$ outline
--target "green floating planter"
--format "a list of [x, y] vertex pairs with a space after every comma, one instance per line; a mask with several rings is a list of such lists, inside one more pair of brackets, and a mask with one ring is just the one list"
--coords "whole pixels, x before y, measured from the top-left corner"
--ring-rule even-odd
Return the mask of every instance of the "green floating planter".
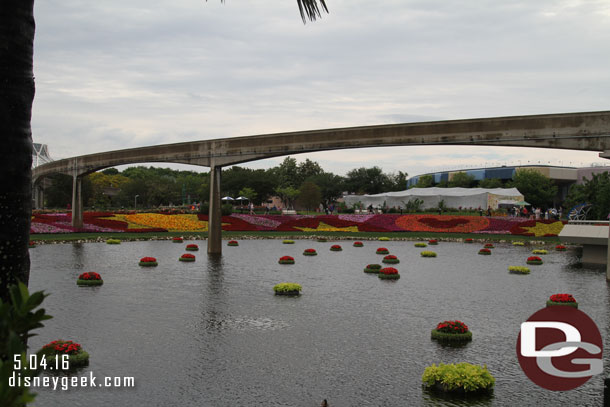
[[281, 243], [286, 244], [292, 244], [296, 243], [292, 240], [283, 240], [283, 242]]
[[289, 256], [283, 256], [279, 259], [278, 263], [281, 264], [295, 264], [295, 261], [293, 257]]
[[382, 266], [378, 264], [369, 264], [364, 268], [364, 272], [367, 273], [379, 273], [382, 268]]
[[419, 248], [426, 247], [427, 247], [427, 244], [422, 242], [417, 242], [419, 243], [415, 243], [414, 246], [417, 247], [421, 247]]
[[465, 395], [486, 394], [492, 394], [495, 383], [495, 379], [489, 372], [486, 366], [481, 366], [463, 362], [456, 364], [447, 364], [439, 363], [439, 365], [434, 364], [426, 368], [422, 377], [423, 387], [428, 390], [435, 391], [447, 394]]
[[300, 295], [302, 288], [300, 284], [294, 283], [279, 283], [273, 287], [275, 295], [296, 296]]
[[526, 263], [530, 265], [539, 265], [543, 264], [543, 263], [542, 259], [536, 256], [530, 256], [526, 261]]
[[515, 246], [524, 246], [525, 244], [525, 243], [520, 241], [519, 241], [512, 242], [512, 245]]
[[438, 245], [438, 241], [436, 239], [432, 239], [428, 241], [428, 244], [431, 245]]
[[378, 240], [381, 241], [390, 241], [390, 238], [388, 237], [379, 237]]
[[172, 237], [172, 242], [175, 243], [183, 243], [183, 238], [178, 237], [174, 237], [173, 239]]
[[400, 262], [398, 258], [394, 255], [388, 255], [387, 257], [386, 255], [382, 261], [382, 262], [388, 264], [397, 264]]
[[103, 281], [102, 279], [98, 280], [87, 280], [77, 279], [77, 285], [82, 286], [98, 286], [103, 285]]
[[486, 248], [482, 248], [484, 249], [480, 249], [478, 253], [480, 255], [491, 255], [491, 250]]
[[436, 329], [431, 330], [431, 339], [437, 340], [443, 342], [467, 342], [472, 340], [472, 332], [469, 331], [464, 333], [447, 333], [439, 331]]
[[237, 241], [233, 240], [230, 241], [226, 244], [229, 246], [239, 246], [239, 243]]
[[108, 244], [121, 244], [121, 240], [119, 239], [107, 239], [106, 242]]
[[82, 286], [96, 286], [103, 285], [103, 280], [101, 277], [101, 275], [95, 272], [86, 272], [81, 274], [80, 274], [77, 280], [77, 285]]
[[306, 249], [303, 253], [303, 255], [308, 256], [315, 256], [317, 255], [317, 251], [316, 253], [315, 249]]
[[342, 251], [342, 247], [339, 245], [334, 245], [330, 247], [330, 251]]
[[198, 251], [199, 249], [199, 247], [195, 244], [190, 244], [186, 246], [185, 250], [190, 251]]
[[376, 250], [376, 254], [385, 255], [389, 254], [389, 250], [386, 248], [379, 248]]
[[420, 253], [421, 257], [433, 258], [437, 257], [437, 254], [435, 252], [431, 251], [423, 251]]
[[[70, 370], [89, 365], [89, 354], [82, 349], [81, 345], [72, 341], [56, 340], [44, 345], [41, 350], [44, 355], [48, 365], [55, 367], [56, 363], [56, 359], [59, 355], [60, 359], [57, 363], [61, 370]], [[65, 354], [69, 354], [68, 363], [68, 369], [62, 369], [62, 360], [61, 356]]]
[[361, 241], [357, 241], [353, 243], [353, 247], [363, 247], [363, 243]]
[[474, 242], [472, 238], [466, 238], [464, 241], [464, 243], [472, 243]]
[[153, 267], [158, 265], [158, 264], [155, 258], [151, 257], [145, 257], [141, 259], [140, 260], [139, 265], [143, 267]]
[[536, 249], [532, 251], [532, 254], [543, 255], [544, 255], [548, 254], [548, 251], [543, 249]]
[[567, 306], [571, 307], [579, 309], [578, 308], [578, 302], [557, 302], [549, 300], [547, 300], [546, 305], [547, 307], [556, 306]]
[[563, 245], [557, 245], [555, 248], [556, 251], [566, 251], [567, 249], [567, 247]]
[[484, 248], [491, 249], [496, 247], [493, 244], [489, 243], [488, 243], [484, 245]]
[[379, 271], [378, 276], [380, 279], [387, 280], [396, 280], [400, 278], [400, 273], [399, 275], [398, 270], [392, 267], [386, 267], [388, 268], [383, 268]]
[[530, 270], [528, 267], [520, 266], [509, 266], [508, 269], [509, 273], [514, 274], [530, 274]]

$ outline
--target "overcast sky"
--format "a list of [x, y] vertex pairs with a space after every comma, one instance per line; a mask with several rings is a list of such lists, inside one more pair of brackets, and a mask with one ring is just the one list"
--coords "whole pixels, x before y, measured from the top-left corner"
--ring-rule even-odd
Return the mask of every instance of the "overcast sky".
[[[95, 2], [77, 0], [39, 0], [35, 2], [36, 31], [34, 65], [36, 85], [32, 124], [34, 142], [47, 144], [54, 159], [118, 149], [169, 143], [300, 130], [420, 121], [552, 113], [610, 110], [610, 1], [499, 0], [381, 0], [326, 0], [330, 13], [303, 26], [295, 0], [193, 0], [106, 0]], [[414, 175], [436, 170], [502, 164], [548, 163], [579, 166], [598, 162], [610, 165], [610, 160], [598, 159], [598, 153], [516, 148], [457, 147], [449, 146], [358, 149], [296, 155], [298, 161], [308, 158], [319, 162], [324, 169], [341, 175], [354, 167], [379, 165], [385, 172], [404, 171]], [[266, 168], [279, 164], [283, 157], [242, 164], [252, 168]]]

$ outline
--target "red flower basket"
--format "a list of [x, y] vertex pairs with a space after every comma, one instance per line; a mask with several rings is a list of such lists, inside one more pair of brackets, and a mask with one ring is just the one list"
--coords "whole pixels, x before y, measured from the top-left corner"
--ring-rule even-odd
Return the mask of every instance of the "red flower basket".
[[389, 254], [389, 250], [388, 249], [384, 247], [381, 247], [376, 250], [376, 254]]
[[487, 248], [483, 248], [479, 250], [478, 254], [481, 255], [491, 255], [491, 250]]
[[173, 237], [172, 240], [173, 243], [181, 243], [183, 242], [183, 238], [181, 237]]
[[86, 286], [102, 285], [103, 281], [99, 273], [93, 272], [86, 272], [81, 274], [80, 274], [77, 280], [77, 285]]
[[494, 245], [491, 243], [486, 243], [484, 246], [484, 248], [489, 248], [487, 249], [494, 248]]
[[279, 259], [278, 263], [281, 264], [294, 264], [295, 262], [294, 258], [290, 256], [283, 256]]
[[552, 306], [570, 306], [578, 309], [578, 303], [571, 294], [562, 293], [564, 294], [557, 294], [551, 295], [547, 301], [547, 307]]
[[194, 244], [189, 244], [186, 246], [186, 250], [189, 251], [198, 251], [199, 249], [198, 245]]
[[141, 266], [148, 267], [157, 266], [158, 264], [156, 258], [152, 257], [144, 257], [140, 259], [139, 265]]
[[363, 243], [360, 241], [355, 241], [353, 244], [354, 247], [363, 247]]
[[[57, 365], [57, 367], [63, 370], [67, 370], [82, 366], [86, 366], [89, 362], [89, 354], [85, 351], [83, 349], [81, 345], [70, 340], [66, 341], [62, 340], [55, 340], [43, 346], [41, 350], [47, 361], [50, 365]], [[69, 355], [67, 366], [64, 365], [65, 361], [60, 356], [60, 360], [56, 360], [59, 355]]]
[[330, 248], [331, 251], [342, 251], [342, 247], [339, 245], [332, 245]]
[[435, 239], [430, 239], [428, 242], [429, 245], [437, 245], [438, 243], [439, 242]]
[[539, 265], [543, 264], [543, 262], [541, 258], [537, 256], [530, 256], [529, 258], [528, 256], [526, 263], [529, 264], [535, 265]]
[[472, 238], [467, 238], [463, 241], [466, 243], [472, 243], [474, 242]]
[[561, 245], [557, 245], [555, 248], [556, 251], [566, 251], [567, 249], [567, 247], [563, 245], [559, 244]]
[[309, 248], [304, 250], [303, 255], [309, 256], [313, 256], [317, 255], [317, 254], [316, 250], [312, 248]]
[[444, 321], [438, 324], [436, 328], [431, 331], [431, 338], [443, 342], [466, 342], [472, 340], [472, 334], [466, 324], [458, 320], [452, 321]]
[[388, 255], [383, 258], [382, 262], [388, 264], [397, 264], [399, 263], [399, 259], [394, 255]]
[[228, 242], [228, 246], [237, 246], [240, 244], [235, 240], [231, 240]]
[[194, 262], [196, 259], [194, 255], [193, 254], [185, 253], [179, 259], [179, 261], [188, 262]]
[[400, 278], [400, 274], [399, 274], [397, 269], [392, 267], [385, 267], [387, 268], [382, 268], [379, 272], [378, 277], [381, 279], [389, 279], [393, 280], [398, 279]]

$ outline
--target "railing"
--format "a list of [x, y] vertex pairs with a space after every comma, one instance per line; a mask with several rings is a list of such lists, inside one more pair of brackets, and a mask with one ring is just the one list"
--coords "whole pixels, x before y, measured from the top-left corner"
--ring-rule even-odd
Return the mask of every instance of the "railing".
[[570, 220], [569, 219], [568, 224], [588, 225], [601, 226], [605, 226], [609, 224], [609, 221], [605, 221], [585, 220]]

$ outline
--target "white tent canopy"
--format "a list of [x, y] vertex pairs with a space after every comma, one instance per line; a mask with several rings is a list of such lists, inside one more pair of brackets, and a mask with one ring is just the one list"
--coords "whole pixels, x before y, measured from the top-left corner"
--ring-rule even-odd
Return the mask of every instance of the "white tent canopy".
[[420, 208], [424, 209], [437, 207], [440, 201], [444, 201], [444, 206], [452, 208], [488, 208], [497, 209], [501, 200], [504, 205], [508, 201], [518, 202], [523, 200], [523, 195], [515, 188], [493, 188], [489, 189], [481, 188], [446, 188], [432, 187], [430, 188], [412, 188], [407, 190], [383, 193], [372, 195], [345, 195], [343, 198], [348, 207], [352, 207], [360, 202], [365, 209], [371, 205], [375, 208], [385, 206], [389, 208], [395, 207], [397, 208], [404, 207], [411, 200], [419, 199], [424, 202]]

